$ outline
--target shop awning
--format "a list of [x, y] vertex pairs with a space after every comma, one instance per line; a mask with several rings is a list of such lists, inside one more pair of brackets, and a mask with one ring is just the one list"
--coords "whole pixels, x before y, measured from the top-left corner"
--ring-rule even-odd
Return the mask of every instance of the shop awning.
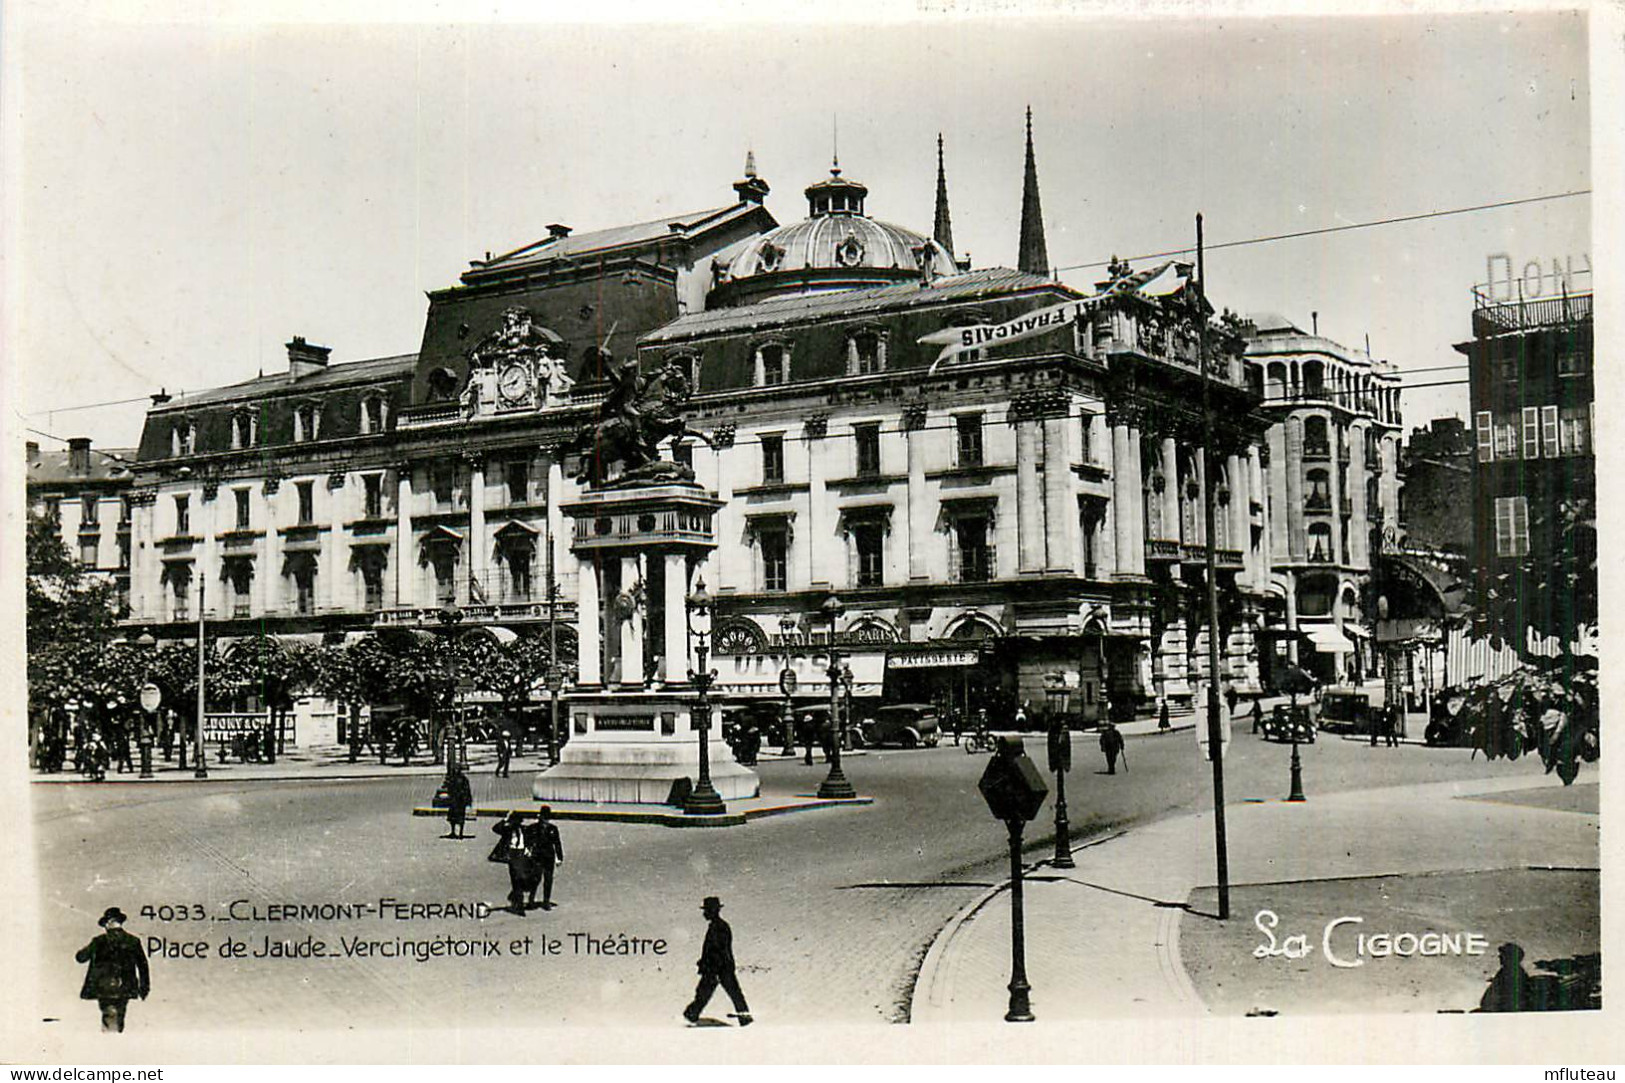
[[1343, 631], [1334, 625], [1325, 625], [1308, 628], [1305, 633], [1317, 652], [1335, 654], [1352, 653], [1355, 649], [1354, 644]]

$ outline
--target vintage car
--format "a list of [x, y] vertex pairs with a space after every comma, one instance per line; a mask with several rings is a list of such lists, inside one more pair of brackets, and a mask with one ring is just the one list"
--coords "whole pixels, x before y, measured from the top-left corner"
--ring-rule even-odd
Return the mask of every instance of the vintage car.
[[891, 704], [879, 708], [859, 725], [855, 741], [869, 747], [893, 745], [904, 748], [935, 747], [940, 741], [940, 727], [937, 707], [927, 704]]

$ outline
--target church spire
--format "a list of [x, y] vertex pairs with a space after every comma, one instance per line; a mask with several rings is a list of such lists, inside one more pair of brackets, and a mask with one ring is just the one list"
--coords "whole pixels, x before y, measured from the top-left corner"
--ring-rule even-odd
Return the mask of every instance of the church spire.
[[937, 142], [937, 181], [935, 215], [933, 231], [933, 238], [952, 256], [955, 251], [953, 241], [943, 154], [943, 137], [939, 131]]
[[1020, 270], [1047, 277], [1051, 274], [1043, 226], [1032, 134], [1031, 106], [1026, 109], [1026, 135], [1025, 166], [1017, 266]]

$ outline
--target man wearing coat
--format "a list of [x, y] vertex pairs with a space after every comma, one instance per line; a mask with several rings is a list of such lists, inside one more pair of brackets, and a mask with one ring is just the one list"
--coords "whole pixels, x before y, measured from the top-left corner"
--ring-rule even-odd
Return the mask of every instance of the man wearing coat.
[[526, 822], [526, 813], [515, 811], [492, 827], [493, 831], [502, 837], [506, 862], [509, 868], [511, 889], [508, 897], [513, 911], [522, 916], [526, 913], [527, 903], [533, 907], [538, 886], [543, 888], [543, 909], [553, 909], [551, 894], [556, 864], [564, 860], [560, 833], [550, 820], [550, 808], [544, 804], [538, 809], [536, 822]]
[[702, 912], [709, 923], [700, 958], [697, 965], [700, 976], [694, 999], [684, 1010], [684, 1017], [691, 1023], [698, 1023], [701, 1013], [720, 984], [733, 1003], [740, 1026], [749, 1026], [753, 1021], [746, 1000], [738, 984], [732, 946], [731, 926], [719, 915], [722, 905], [718, 897], [710, 896], [703, 899]]
[[127, 917], [118, 907], [109, 907], [97, 922], [105, 931], [76, 953], [76, 961], [90, 964], [81, 990], [81, 999], [98, 1001], [102, 1014], [103, 1032], [123, 1032], [127, 1005], [132, 997], [146, 998], [151, 990], [148, 963], [139, 939], [123, 930]]
[[1108, 723], [1103, 729], [1099, 738], [1100, 747], [1107, 760], [1107, 774], [1116, 775], [1117, 760], [1124, 750], [1124, 738], [1114, 724]]

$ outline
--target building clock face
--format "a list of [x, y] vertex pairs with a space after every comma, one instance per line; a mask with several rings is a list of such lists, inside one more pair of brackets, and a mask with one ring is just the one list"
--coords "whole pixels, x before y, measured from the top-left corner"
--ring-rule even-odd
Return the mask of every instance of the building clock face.
[[512, 364], [505, 368], [499, 376], [498, 387], [499, 394], [507, 403], [517, 403], [526, 400], [530, 387], [530, 373], [523, 364]]

